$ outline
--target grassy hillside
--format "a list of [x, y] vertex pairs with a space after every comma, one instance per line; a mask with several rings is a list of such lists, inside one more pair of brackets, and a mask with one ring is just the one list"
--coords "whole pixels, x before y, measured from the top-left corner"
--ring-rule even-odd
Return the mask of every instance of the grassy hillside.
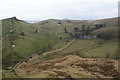
[[96, 58], [108, 58], [117, 59], [118, 57], [118, 39], [111, 39], [113, 40], [108, 40], [110, 41], [106, 40], [103, 42], [98, 44], [100, 45], [96, 47], [87, 51], [82, 53], [84, 56], [84, 57], [88, 57], [93, 58], [91, 57]]
[[[65, 49], [61, 51], [56, 52], [48, 54], [44, 56], [40, 55], [42, 56], [38, 56], [40, 57], [32, 61], [36, 62], [39, 61], [44, 61], [53, 59], [65, 56], [66, 55], [72, 54], [76, 54], [82, 50], [92, 46], [95, 45], [99, 45], [95, 43], [97, 43], [103, 40], [99, 39], [93, 39], [89, 40], [79, 39], [77, 40], [76, 40], [69, 46]], [[59, 46], [59, 44], [58, 44], [54, 46]], [[63, 44], [62, 46], [64, 46]], [[65, 42], [65, 44], [66, 44], [66, 43]], [[39, 59], [39, 60], [38, 61], [38, 59]]]
[[11, 39], [7, 38], [2, 42], [3, 47], [2, 50], [2, 62], [3, 66], [2, 64], [3, 68], [7, 68], [9, 64], [10, 67], [11, 66], [17, 62], [18, 62], [17, 57], [14, 52], [11, 46], [11, 44], [9, 40]]
[[[87, 21], [71, 20], [58, 20], [52, 19], [46, 20], [36, 23], [28, 23], [24, 21], [20, 20], [15, 17], [11, 18], [10, 18], [2, 20], [3, 25], [2, 23], [3, 46], [2, 50], [3, 66], [3, 77], [10, 78], [19, 78], [17, 77], [26, 78], [99, 78], [110, 78], [117, 77], [117, 61], [114, 59], [118, 59], [118, 29], [117, 24], [116, 22], [117, 18], [108, 19], [100, 20]], [[85, 29], [87, 29], [89, 25], [91, 30], [90, 36], [95, 35], [100, 37], [92, 38], [84, 38], [86, 39], [72, 37], [69, 33], [74, 33], [75, 27], [81, 31], [83, 23], [85, 25]], [[10, 71], [4, 70], [11, 67], [21, 61], [23, 61], [21, 64], [16, 67], [12, 73]], [[106, 26], [99, 28], [95, 29], [95, 24], [106, 24]], [[68, 32], [66, 34], [65, 29], [66, 28]], [[42, 51], [42, 53], [39, 52]], [[103, 58], [105, 59], [100, 59]]]
[[106, 39], [118, 38], [118, 27], [113, 27], [115, 26], [111, 27], [106, 27], [96, 30], [91, 33], [93, 35], [99, 35], [101, 37], [99, 38]]
[[[65, 33], [64, 29], [66, 28], [68, 31], [69, 32], [73, 32], [73, 29], [76, 27], [80, 29], [83, 24], [85, 25], [85, 28], [89, 26], [92, 28], [95, 27], [95, 23], [103, 23], [108, 24], [106, 27], [94, 31], [90, 34], [95, 35], [103, 34], [106, 36], [110, 35], [112, 38], [116, 38], [117, 36], [117, 32], [118, 28], [116, 27], [114, 27], [116, 23], [116, 19], [114, 20], [113, 18], [113, 22], [114, 24], [111, 23], [112, 19], [105, 20], [87, 21], [82, 21], [70, 20], [72, 21], [59, 20], [51, 19], [43, 21], [36, 23], [28, 23], [18, 19], [15, 17], [11, 18], [10, 18], [2, 20], [2, 24], [3, 44], [3, 68], [6, 68], [15, 64], [15, 63], [27, 58], [34, 54], [38, 54], [38, 52], [46, 48], [50, 47], [49, 49], [45, 50], [46, 52], [49, 51], [55, 50], [63, 47], [70, 41], [73, 39], [70, 35], [69, 33]], [[93, 39], [89, 40], [79, 39], [81, 40], [77, 40], [71, 45], [66, 49], [62, 51], [56, 53], [52, 53], [45, 56], [41, 58], [41, 62], [42, 60], [46, 60], [53, 59], [58, 57], [62, 57], [68, 54], [72, 53], [80, 55], [79, 52], [83, 49], [95, 44], [95, 43], [103, 40], [99, 39]], [[94, 56], [91, 54], [92, 50], [90, 53], [85, 52], [86, 56], [84, 57], [89, 57], [91, 56], [86, 55], [89, 54], [93, 56], [90, 57], [98, 57], [100, 53], [98, 51], [98, 55]], [[109, 24], [110, 24], [114, 25], [112, 27], [108, 27]], [[106, 45], [103, 45], [103, 49], [107, 44], [106, 42]], [[99, 57], [105, 57], [103, 55]], [[60, 25], [57, 23], [61, 23]], [[110, 43], [112, 44], [112, 40]], [[107, 54], [110, 52], [106, 52]], [[13, 31], [12, 33], [10, 32]], [[116, 49], [116, 44], [115, 47]], [[111, 53], [113, 52], [112, 50]], [[111, 56], [110, 58], [112, 58]], [[115, 34], [112, 34], [113, 33]], [[102, 47], [101, 48], [102, 50]]]
[[[58, 43], [58, 44], [62, 43], [67, 40], [71, 39], [70, 35], [64, 33], [64, 28], [68, 25], [66, 24], [59, 26], [58, 27], [58, 22], [57, 20], [53, 21], [54, 20], [48, 20], [49, 22], [50, 23], [40, 24], [44, 22], [42, 22], [34, 24], [30, 24], [23, 21], [16, 19], [18, 18], [12, 17], [14, 18], [10, 18], [2, 20], [3, 25], [2, 23], [3, 30], [2, 28], [3, 34], [3, 63], [6, 67], [5, 68], [8, 66], [10, 66], [14, 64], [20, 60], [20, 59], [24, 59], [32, 55], [33, 54], [35, 54], [39, 52], [37, 51], [43, 50], [43, 49], [48, 47], [48, 46], [52, 47], [56, 44]], [[21, 33], [24, 33], [24, 35], [21, 35]], [[59, 37], [62, 37], [62, 39], [59, 39]], [[72, 24], [67, 24], [70, 25], [71, 25], [72, 28]], [[13, 31], [13, 33], [9, 32], [12, 31]], [[6, 57], [9, 56], [10, 58]], [[12, 58], [13, 60], [10, 59]]]
[[116, 26], [117, 28], [118, 24], [118, 18], [117, 17], [115, 18], [110, 18], [106, 19], [96, 20], [94, 21], [101, 23], [105, 23], [107, 25], [105, 26], [111, 27]]
[[77, 55], [81, 57], [88, 58], [104, 58], [117, 59], [118, 57], [118, 39], [106, 40], [98, 39], [94, 39], [86, 40], [82, 39], [80, 40], [80, 39], [73, 42], [75, 43], [73, 43], [67, 48], [61, 51], [56, 52], [48, 54], [44, 56], [40, 56], [37, 58], [32, 60], [34, 61], [32, 62], [43, 61], [49, 60], [62, 57], [66, 55], [73, 54]]

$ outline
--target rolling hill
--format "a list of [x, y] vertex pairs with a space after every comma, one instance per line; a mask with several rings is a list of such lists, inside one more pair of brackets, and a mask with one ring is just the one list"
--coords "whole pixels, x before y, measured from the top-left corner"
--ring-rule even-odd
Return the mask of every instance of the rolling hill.
[[[70, 39], [70, 35], [68, 34], [61, 34], [64, 33], [64, 29], [65, 27], [71, 25], [72, 27], [72, 24], [66, 25], [65, 23], [64, 25], [59, 27], [57, 23], [59, 21], [55, 20], [46, 20], [50, 22], [48, 23], [46, 23], [46, 21], [41, 22], [37, 24], [30, 24], [25, 22], [21, 20], [19, 20], [15, 17], [12, 18], [5, 19], [2, 21], [3, 25], [2, 23], [3, 29], [3, 64], [7, 64], [7, 63], [11, 64], [10, 66], [14, 64], [15, 63], [21, 59], [27, 58], [28, 57], [39, 52], [41, 50], [48, 47], [49, 46], [53, 47], [52, 46], [58, 43], [61, 43], [65, 41]], [[64, 38], [60, 40], [59, 37], [60, 37]], [[8, 55], [11, 58], [7, 58]], [[20, 34], [24, 33], [24, 35], [22, 35]], [[54, 29], [55, 30], [50, 30], [50, 29]], [[9, 59], [13, 59], [14, 60], [9, 60]], [[10, 32], [11, 30], [12, 32], [12, 33]], [[45, 23], [44, 25], [42, 24]], [[7, 62], [4, 62], [5, 61]], [[12, 64], [11, 63], [12, 61]]]
[[[46, 65], [45, 61], [48, 61], [53, 60], [51, 64], [55, 61], [52, 59], [64, 58], [62, 57], [68, 56], [66, 62], [67, 60], [68, 62], [69, 58], [73, 58], [75, 57], [79, 59], [80, 57], [85, 58], [92, 58], [117, 59], [120, 57], [117, 57], [118, 51], [118, 33], [117, 20], [118, 18], [105, 19], [101, 20], [94, 20], [90, 21], [86, 20], [85, 21], [79, 20], [64, 20], [50, 19], [35, 23], [28, 23], [24, 21], [20, 20], [15, 17], [4, 19], [2, 21], [2, 36], [3, 46], [2, 50], [3, 52], [2, 56], [3, 60], [3, 65], [4, 73], [8, 75], [4, 77], [11, 77], [9, 76], [15, 77], [15, 75], [13, 75], [6, 71], [5, 69], [12, 69], [17, 63], [22, 62], [26, 64], [33, 64], [38, 65], [37, 63], [41, 62]], [[77, 28], [81, 30], [83, 25], [85, 25], [86, 30], [89, 25], [91, 30], [89, 36], [96, 36], [96, 38], [82, 39], [81, 38], [77, 39], [70, 34], [70, 33], [74, 33], [74, 29]], [[19, 73], [23, 70], [18, 68], [16, 70], [18, 74], [22, 77], [39, 77], [34, 75], [26, 76], [22, 76], [28, 72], [24, 72], [20, 74]], [[77, 75], [72, 74], [72, 76], [80, 77], [83, 76], [92, 78], [90, 77], [95, 77], [97, 76], [86, 74], [89, 76], [85, 76], [85, 75], [79, 72], [75, 74]], [[105, 26], [101, 28], [97, 29], [93, 29], [95, 28], [95, 24], [105, 24]], [[45, 74], [46, 76], [50, 75], [48, 71], [47, 73], [43, 71], [43, 73], [39, 73], [41, 76]], [[56, 74], [54, 75], [51, 74], [52, 70], [50, 68], [50, 74], [56, 78], [57, 71], [55, 72]], [[75, 56], [70, 57], [69, 56], [69, 55], [73, 55]], [[70, 76], [66, 72], [65, 75]], [[66, 28], [67, 32], [64, 32]], [[31, 70], [27, 71], [31, 73]], [[55, 62], [56, 64], [59, 62]], [[58, 73], [60, 72], [62, 71], [58, 71]], [[76, 58], [75, 61], [77, 61]], [[59, 64], [62, 65], [62, 64], [63, 63]], [[38, 72], [35, 73], [38, 74]]]

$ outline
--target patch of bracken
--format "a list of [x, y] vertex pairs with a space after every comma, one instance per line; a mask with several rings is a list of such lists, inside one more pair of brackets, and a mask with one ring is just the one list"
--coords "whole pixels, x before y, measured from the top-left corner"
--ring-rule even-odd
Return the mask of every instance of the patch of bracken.
[[65, 78], [73, 78], [70, 76], [71, 75], [67, 73], [62, 71], [53, 71], [58, 75], [56, 76], [61, 76]]

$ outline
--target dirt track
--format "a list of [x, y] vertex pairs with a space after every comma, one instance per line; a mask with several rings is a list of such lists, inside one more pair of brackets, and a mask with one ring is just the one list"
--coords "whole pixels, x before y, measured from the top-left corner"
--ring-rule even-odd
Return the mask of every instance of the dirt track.
[[67, 44], [67, 45], [62, 48], [52, 51], [44, 53], [43, 54], [44, 57], [46, 54], [58, 52], [63, 50], [70, 46], [76, 39], [75, 39], [73, 40]]

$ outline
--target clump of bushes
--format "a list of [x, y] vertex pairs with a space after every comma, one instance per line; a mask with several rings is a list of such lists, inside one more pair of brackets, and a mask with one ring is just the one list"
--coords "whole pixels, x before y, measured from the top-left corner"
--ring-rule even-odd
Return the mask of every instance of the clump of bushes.
[[25, 36], [25, 33], [23, 32], [20, 33], [21, 36]]

